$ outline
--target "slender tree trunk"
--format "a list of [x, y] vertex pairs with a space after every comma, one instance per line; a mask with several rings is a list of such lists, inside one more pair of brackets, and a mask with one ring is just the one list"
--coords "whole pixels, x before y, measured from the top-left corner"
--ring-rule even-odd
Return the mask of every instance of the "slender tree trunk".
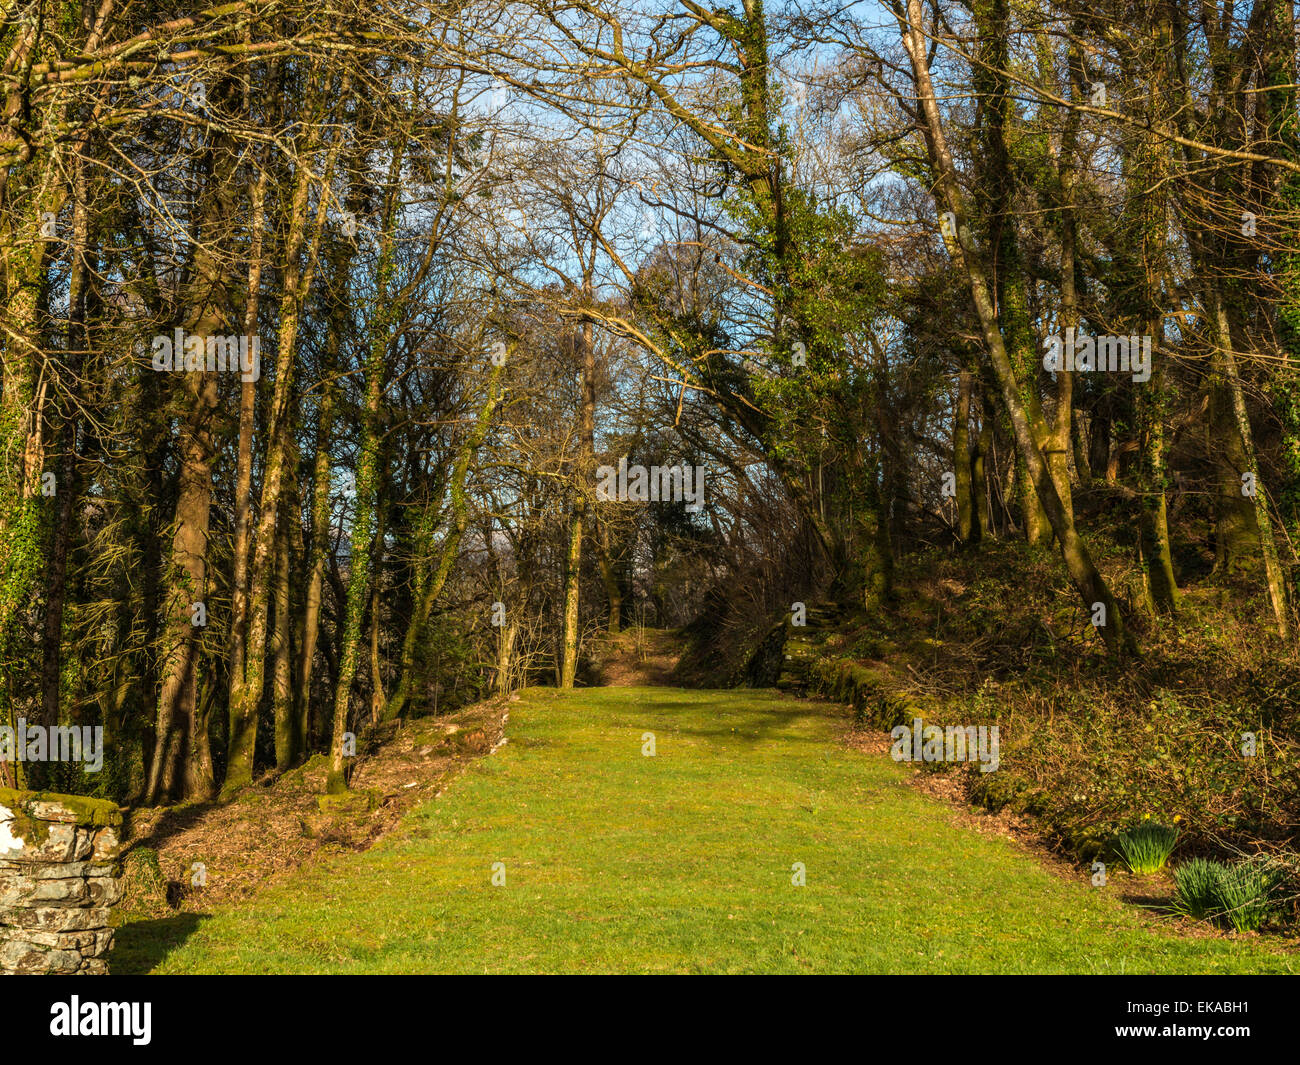
[[510, 685], [514, 646], [518, 631], [518, 622], [510, 618], [505, 625], [499, 627], [498, 647], [494, 688], [497, 694], [507, 694], [512, 689]]
[[[222, 136], [210, 149], [207, 200], [194, 247], [194, 285], [186, 297], [193, 314], [184, 322], [185, 350], [173, 352], [172, 380], [177, 381], [184, 414], [181, 426], [179, 482], [171, 553], [164, 597], [164, 625], [154, 753], [145, 798], [150, 803], [175, 796], [182, 788], [184, 799], [211, 799], [215, 786], [207, 723], [199, 703], [197, 684], [203, 632], [214, 605], [208, 601], [207, 560], [215, 451], [211, 423], [220, 393], [215, 373], [206, 368], [207, 339], [223, 333], [229, 276], [212, 248], [234, 214], [233, 194], [234, 155]], [[188, 370], [192, 353], [202, 369]]]
[[1211, 313], [1214, 321], [1216, 341], [1228, 391], [1231, 397], [1236, 432], [1245, 462], [1243, 473], [1248, 473], [1253, 487], [1254, 516], [1263, 558], [1266, 584], [1279, 635], [1289, 641], [1291, 629], [1284, 576], [1281, 567], [1265, 492], [1255, 451], [1254, 440], [1232, 343], [1227, 312], [1216, 290], [1212, 296]]
[[290, 589], [291, 580], [290, 521], [297, 521], [296, 499], [289, 498], [282, 521], [277, 523], [277, 543], [273, 598], [274, 612], [274, 629], [271, 645], [273, 664], [273, 686], [272, 693], [276, 767], [283, 772], [296, 764], [301, 755], [301, 738], [298, 733], [296, 706], [293, 695], [292, 674], [293, 651], [291, 635], [292, 617]]
[[359, 451], [356, 466], [356, 487], [348, 578], [339, 645], [339, 667], [332, 722], [331, 762], [326, 790], [333, 795], [347, 790], [344, 744], [348, 728], [351, 691], [357, 668], [360, 632], [370, 578], [372, 552], [382, 545], [375, 544], [381, 459], [382, 428], [380, 418], [387, 356], [392, 340], [391, 333], [399, 319], [401, 308], [394, 297], [396, 200], [405, 145], [394, 138], [387, 177], [375, 282], [376, 300], [369, 327], [370, 338], [364, 369], [366, 386]]
[[579, 633], [579, 602], [582, 530], [586, 507], [585, 493], [579, 488], [579, 494], [573, 501], [568, 523], [568, 549], [566, 557], [559, 681], [559, 688], [566, 689], [574, 688], [580, 640]]
[[319, 634], [324, 574], [331, 533], [330, 481], [331, 465], [330, 453], [335, 401], [335, 390], [332, 383], [326, 385], [321, 400], [318, 433], [313, 471], [311, 541], [303, 608], [295, 691], [296, 705], [295, 715], [305, 744], [310, 744], [310, 729], [309, 725], [311, 684]]
[[609, 613], [607, 631], [611, 634], [618, 634], [621, 628], [622, 602], [622, 593], [613, 561], [611, 557], [608, 525], [593, 513], [593, 528], [590, 532], [592, 540], [597, 547], [599, 567], [607, 601]]
[[370, 719], [372, 725], [380, 721], [386, 701], [382, 672], [382, 665], [380, 651], [380, 640], [382, 613], [381, 593], [377, 574], [372, 584], [371, 598], [370, 653], [369, 663], [372, 685]]
[[1085, 424], [1082, 410], [1076, 410], [1074, 414], [1072, 432], [1072, 443], [1075, 467], [1081, 486], [1086, 489], [1091, 487], [1093, 474], [1085, 434]]
[[997, 527], [994, 509], [993, 490], [996, 476], [990, 478], [988, 464], [993, 444], [995, 417], [986, 396], [982, 395], [980, 427], [972, 467], [972, 481], [977, 523], [973, 531], [979, 540], [986, 541], [996, 538]]
[[[593, 487], [594, 467], [595, 370], [594, 327], [590, 319], [584, 319], [579, 340], [581, 347], [582, 398], [580, 414], [579, 453], [575, 474], [575, 491], [569, 523], [568, 553], [566, 558], [563, 626], [561, 654], [560, 687], [566, 689], [574, 687], [580, 643], [580, 598], [583, 528], [586, 520]], [[589, 301], [592, 295], [589, 282], [583, 291], [584, 299]]]
[[60, 457], [57, 475], [55, 524], [46, 579], [46, 605], [43, 632], [40, 723], [48, 728], [60, 724], [64, 623], [68, 550], [72, 536], [74, 503], [78, 496], [77, 470], [78, 440], [80, 424], [80, 371], [91, 345], [88, 321], [88, 291], [91, 271], [90, 226], [84, 156], [87, 141], [84, 137], [74, 154], [72, 265], [69, 280], [69, 322], [67, 334], [67, 360], [72, 403], [64, 418], [59, 441]]
[[953, 458], [958, 537], [961, 543], [968, 544], [972, 541], [974, 503], [972, 492], [972, 469], [969, 427], [971, 408], [972, 374], [963, 368], [959, 373], [957, 397], [954, 412], [953, 445]]
[[[243, 684], [248, 612], [248, 573], [250, 550], [250, 524], [252, 493], [252, 455], [257, 382], [240, 380], [239, 433], [234, 495], [234, 524], [232, 606], [228, 657], [231, 693]], [[265, 204], [269, 170], [263, 165], [252, 188], [252, 240], [248, 273], [248, 289], [243, 325], [244, 338], [251, 348], [258, 331], [258, 322], [265, 222]]]

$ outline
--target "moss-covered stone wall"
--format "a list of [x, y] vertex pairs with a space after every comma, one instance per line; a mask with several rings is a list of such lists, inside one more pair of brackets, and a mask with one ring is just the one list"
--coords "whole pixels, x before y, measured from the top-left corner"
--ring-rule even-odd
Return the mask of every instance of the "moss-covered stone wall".
[[82, 797], [0, 788], [0, 973], [106, 974], [113, 935], [109, 925], [110, 909], [120, 898], [119, 841], [120, 813], [113, 803]]

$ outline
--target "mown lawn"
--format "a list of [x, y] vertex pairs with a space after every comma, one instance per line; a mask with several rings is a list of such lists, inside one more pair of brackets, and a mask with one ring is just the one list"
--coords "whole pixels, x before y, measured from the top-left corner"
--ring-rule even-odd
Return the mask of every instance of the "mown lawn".
[[[120, 929], [113, 970], [167, 973], [651, 972], [1296, 972], [1296, 956], [1259, 939], [1189, 938], [1119, 902], [1117, 881], [1103, 890], [1059, 878], [1000, 838], [980, 835], [956, 823], [951, 810], [905, 785], [907, 771], [884, 756], [855, 752], [837, 744], [837, 710], [764, 692], [601, 687], [567, 696], [536, 688], [511, 707], [507, 746], [471, 767], [443, 797], [411, 812], [402, 828], [368, 852], [319, 860], [262, 890], [252, 902], [211, 916], [129, 924]], [[643, 732], [655, 733], [656, 757], [642, 756]], [[806, 868], [806, 887], [791, 884], [796, 861]], [[496, 862], [504, 862], [505, 886], [491, 883]]]

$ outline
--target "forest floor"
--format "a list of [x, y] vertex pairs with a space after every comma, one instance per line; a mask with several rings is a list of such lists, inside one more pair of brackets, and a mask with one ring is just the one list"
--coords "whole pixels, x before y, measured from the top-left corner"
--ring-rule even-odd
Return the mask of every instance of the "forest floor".
[[439, 795], [455, 775], [496, 746], [502, 737], [509, 701], [497, 697], [436, 718], [420, 718], [371, 731], [363, 737], [349, 782], [352, 792], [339, 800], [324, 796], [328, 766], [327, 756], [318, 754], [302, 766], [284, 774], [271, 773], [243, 790], [234, 801], [135, 809], [126, 814], [123, 836], [125, 895], [118, 919], [171, 918], [184, 925], [192, 914], [249, 897], [271, 878], [287, 875], [319, 852], [354, 853], [365, 849], [393, 828], [409, 808]]
[[1002, 833], [973, 831], [968, 813], [913, 786], [913, 772], [851, 730], [844, 709], [770, 691], [608, 687], [566, 693], [535, 687], [511, 704], [505, 745], [467, 767], [439, 797], [416, 806], [364, 853], [322, 852], [242, 899], [214, 905], [210, 911], [128, 921], [119, 928], [113, 971], [169, 973], [654, 972], [1036, 972], [1040, 973], [1300, 972], [1295, 945], [1275, 938], [1216, 932], [1132, 903], [1153, 894], [1143, 879], [1114, 874], [1105, 888], [1091, 887], [1086, 869], [1051, 863]]
[[681, 634], [673, 630], [632, 626], [617, 634], [603, 634], [588, 643], [585, 650], [589, 686], [654, 686], [671, 684], [673, 675], [684, 651], [685, 641]]

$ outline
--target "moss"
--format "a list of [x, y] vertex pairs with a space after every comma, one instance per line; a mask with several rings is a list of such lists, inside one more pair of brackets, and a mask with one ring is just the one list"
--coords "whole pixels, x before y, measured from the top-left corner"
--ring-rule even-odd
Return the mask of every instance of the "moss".
[[166, 878], [161, 869], [156, 850], [143, 847], [135, 847], [128, 852], [122, 861], [122, 887], [124, 910], [148, 915], [165, 913], [169, 910]]
[[11, 835], [30, 847], [39, 846], [48, 836], [49, 823], [34, 819], [27, 812], [21, 799], [11, 798], [25, 794], [6, 788], [0, 788], [0, 806], [10, 811], [12, 818]]
[[317, 800], [318, 806], [321, 813], [337, 815], [354, 815], [368, 813], [378, 808], [381, 796], [379, 790], [349, 791], [343, 793], [320, 795]]
[[31, 817], [28, 807], [35, 802], [57, 803], [75, 816], [77, 825], [85, 827], [119, 826], [122, 821], [121, 813], [116, 804], [111, 801], [58, 793], [22, 791], [0, 787], [0, 804], [14, 812], [15, 820], [26, 827], [29, 821], [33, 822], [39, 820]]
[[1024, 781], [999, 773], [983, 774], [972, 786], [971, 795], [974, 800], [992, 812], [997, 812], [1008, 806], [1016, 808], [1022, 803], [1021, 795], [1027, 790], [1028, 786]]

